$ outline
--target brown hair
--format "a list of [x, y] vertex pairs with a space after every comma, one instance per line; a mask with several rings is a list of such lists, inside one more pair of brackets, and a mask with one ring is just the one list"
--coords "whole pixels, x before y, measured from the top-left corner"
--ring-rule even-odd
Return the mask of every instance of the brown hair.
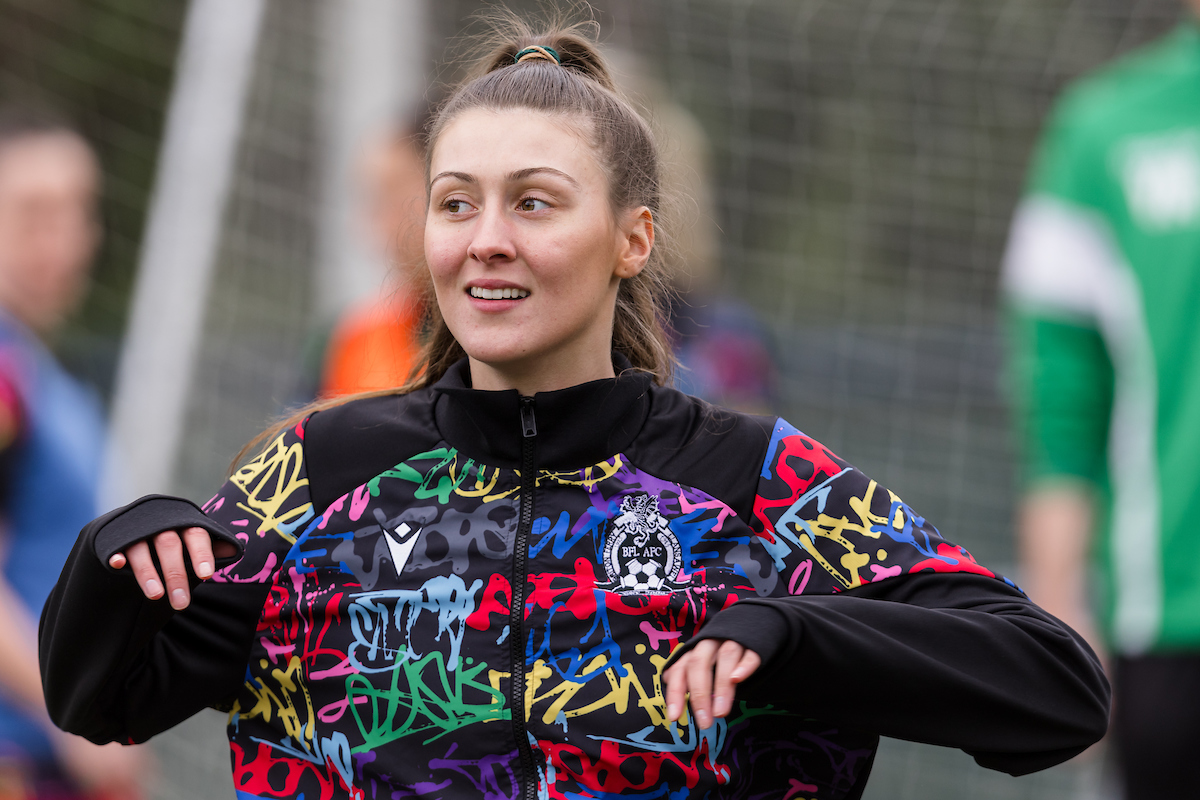
[[[591, 20], [569, 24], [559, 16], [537, 27], [507, 10], [491, 11], [480, 17], [488, 31], [467, 41], [482, 49], [482, 45], [491, 45], [432, 117], [426, 138], [426, 169], [439, 136], [454, 119], [471, 108], [498, 110], [519, 108], [580, 119], [580, 133], [587, 136], [608, 178], [610, 209], [615, 213], [645, 205], [658, 223], [662, 204], [659, 154], [650, 126], [619, 93], [594, 38], [598, 26]], [[621, 281], [616, 302], [612, 349], [629, 360], [634, 369], [649, 372], [660, 386], [669, 383], [675, 362], [667, 327], [669, 284], [663, 265], [664, 233], [655, 226], [656, 244], [645, 267], [638, 275]], [[428, 335], [409, 382], [397, 389], [318, 401], [303, 408], [250, 441], [237, 458], [315, 412], [361, 397], [406, 393], [436, 383], [451, 365], [467, 355], [444, 322], [434, 299], [427, 273], [420, 289], [426, 299]], [[552, 49], [560, 61], [550, 60], [544, 52], [516, 63], [516, 55], [531, 47]]]
[[56, 135], [68, 135], [82, 140], [83, 138], [71, 124], [62, 117], [46, 109], [15, 106], [0, 107], [0, 149], [11, 143], [26, 138]]

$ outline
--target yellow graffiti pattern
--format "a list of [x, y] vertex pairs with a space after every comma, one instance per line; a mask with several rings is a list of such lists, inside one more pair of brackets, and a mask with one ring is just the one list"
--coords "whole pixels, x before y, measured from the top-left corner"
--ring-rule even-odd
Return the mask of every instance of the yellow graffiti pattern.
[[[544, 703], [548, 703], [541, 716], [543, 724], [553, 724], [560, 718], [580, 717], [610, 707], [618, 714], [624, 714], [628, 711], [632, 697], [636, 694], [636, 705], [649, 716], [651, 724], [656, 727], [669, 728], [665, 712], [665, 700], [662, 688], [661, 673], [668, 660], [666, 656], [652, 654], [649, 659], [654, 669], [653, 683], [649, 690], [644, 686], [630, 663], [624, 664], [625, 677], [621, 677], [613, 666], [604, 670], [603, 674], [609, 685], [609, 691], [604, 697], [584, 705], [572, 707], [572, 701], [585, 684], [584, 680], [595, 673], [608, 659], [601, 655], [589, 663], [580, 674], [581, 681], [563, 681], [549, 685], [549, 680], [556, 674], [544, 660], [538, 659], [526, 676], [525, 709], [526, 720], [532, 719], [534, 706]], [[687, 726], [686, 716], [680, 720], [680, 725]]]
[[[273, 669], [268, 673], [278, 686], [278, 692], [263, 682], [254, 680], [246, 681], [245, 689], [254, 696], [256, 702], [248, 711], [241, 711], [240, 700], [235, 705], [230, 715], [239, 715], [248, 719], [260, 718], [269, 724], [273, 716], [278, 719], [287, 735], [310, 750], [315, 731], [315, 716], [312, 700], [302, 678], [302, 663], [300, 657], [292, 656], [285, 670]], [[260, 665], [265, 672], [267, 665], [265, 658]]]
[[280, 436], [257, 457], [236, 471], [228, 480], [246, 495], [245, 502], [238, 502], [237, 506], [260, 521], [256, 532], [261, 536], [274, 529], [292, 544], [296, 539], [288, 530], [289, 523], [294, 523], [311, 512], [311, 502], [284, 510], [295, 493], [308, 486], [308, 479], [301, 476], [303, 461], [303, 448], [300, 442], [285, 444], [285, 436]]
[[[847, 517], [835, 518], [823, 513], [818, 514], [817, 519], [809, 522], [808, 529], [792, 528], [798, 540], [806, 552], [847, 590], [864, 584], [859, 572], [871, 562], [870, 554], [857, 552], [855, 541], [847, 536], [848, 532], [877, 541], [881, 536], [880, 532], [871, 530], [872, 526], [889, 525], [896, 531], [904, 530], [904, 512], [898, 509], [892, 519], [872, 513], [871, 507], [878, 484], [871, 480], [863, 496], [849, 498], [849, 505], [856, 519], [852, 520]], [[838, 560], [841, 570], [818, 550], [814, 536], [833, 543], [845, 551]], [[894, 507], [900, 500], [892, 491], [885, 489], [889, 496], [889, 507]]]

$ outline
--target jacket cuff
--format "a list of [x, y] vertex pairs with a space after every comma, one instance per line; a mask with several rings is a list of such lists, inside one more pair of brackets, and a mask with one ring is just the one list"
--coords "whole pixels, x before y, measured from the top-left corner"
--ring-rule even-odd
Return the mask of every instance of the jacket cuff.
[[185, 499], [163, 495], [148, 495], [128, 505], [110, 512], [92, 523], [96, 528], [92, 549], [105, 567], [111, 570], [108, 561], [115, 553], [123, 551], [133, 544], [167, 530], [181, 530], [192, 527], [203, 528], [216, 538], [233, 544], [238, 550], [234, 556], [216, 559], [216, 568], [220, 569], [241, 559], [246, 547], [231, 531], [207, 516], [193, 503]]
[[691, 639], [672, 653], [672, 661], [695, 646], [698, 642], [708, 639], [731, 640], [745, 648], [754, 651], [762, 660], [760, 674], [766, 671], [789, 643], [790, 634], [787, 618], [771, 606], [757, 603], [752, 600], [743, 600], [719, 612]]

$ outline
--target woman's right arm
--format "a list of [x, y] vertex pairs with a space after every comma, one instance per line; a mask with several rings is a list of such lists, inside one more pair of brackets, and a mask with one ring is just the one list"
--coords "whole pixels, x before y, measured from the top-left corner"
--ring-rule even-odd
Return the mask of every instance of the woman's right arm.
[[[293, 428], [277, 439], [260, 456], [236, 472], [203, 511], [185, 499], [152, 495], [97, 519], [84, 528], [44, 609], [39, 636], [42, 678], [50, 717], [62, 728], [96, 742], [140, 742], [178, 723], [205, 707], [226, 705], [240, 687], [257, 623], [277, 568], [299, 529], [314, 518], [303, 461], [302, 430]], [[155, 587], [149, 574], [160, 575], [150, 555], [152, 547], [164, 580]], [[203, 580], [204, 564], [212, 564], [211, 578]], [[185, 587], [188, 597], [166, 598]], [[233, 556], [219, 558], [231, 548]]]

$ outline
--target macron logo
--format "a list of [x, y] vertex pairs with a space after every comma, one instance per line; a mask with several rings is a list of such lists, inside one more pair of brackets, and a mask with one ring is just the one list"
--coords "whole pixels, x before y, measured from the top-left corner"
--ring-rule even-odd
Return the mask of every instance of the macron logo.
[[397, 576], [399, 576], [409, 559], [420, 532], [420, 527], [415, 528], [406, 523], [402, 523], [393, 531], [384, 530], [385, 538]]

